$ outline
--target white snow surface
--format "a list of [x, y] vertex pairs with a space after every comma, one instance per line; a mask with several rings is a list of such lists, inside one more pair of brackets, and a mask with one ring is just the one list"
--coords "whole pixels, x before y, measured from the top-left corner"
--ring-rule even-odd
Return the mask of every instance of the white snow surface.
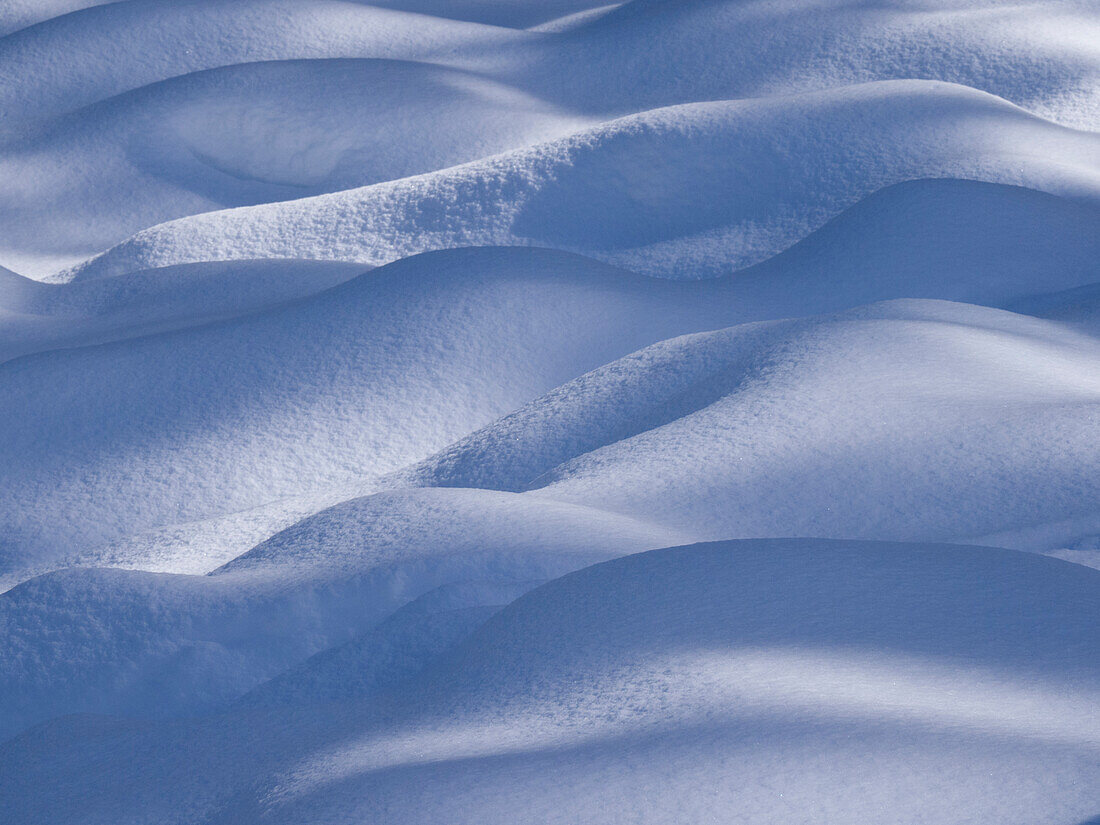
[[1100, 65], [1100, 2], [1084, 0], [264, 0], [0, 0], [0, 822], [53, 824], [638, 823], [1092, 825], [1100, 820]]
[[[784, 540], [709, 543], [637, 554], [563, 576], [514, 601], [414, 677], [368, 701], [354, 697], [308, 705], [241, 705], [227, 713], [168, 722], [66, 717], [35, 728], [0, 746], [0, 782], [12, 788], [6, 810], [21, 821], [173, 821], [181, 811], [202, 822], [515, 822], [517, 815], [548, 822], [696, 821], [773, 822], [828, 820], [841, 823], [954, 821], [1081, 822], [1092, 813], [1100, 769], [1099, 682], [1096, 634], [1100, 573], [1063, 561], [1008, 550], [942, 545]], [[366, 666], [348, 656], [348, 680]], [[103, 774], [125, 783], [104, 785]]]

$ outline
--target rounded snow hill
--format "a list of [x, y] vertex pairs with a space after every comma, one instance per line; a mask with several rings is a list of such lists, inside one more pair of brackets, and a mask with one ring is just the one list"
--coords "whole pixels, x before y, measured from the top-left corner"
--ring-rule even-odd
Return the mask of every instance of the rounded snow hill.
[[662, 379], [650, 383], [642, 366], [634, 383], [650, 399], [631, 434], [555, 467], [535, 483], [545, 494], [651, 518], [674, 528], [693, 529], [700, 538], [765, 536], [788, 534], [909, 540], [963, 540], [1096, 517], [1100, 463], [1095, 434], [1100, 388], [1100, 341], [1059, 324], [966, 305], [906, 301], [878, 305], [805, 322], [742, 328], [669, 342], [639, 355], [638, 362], [711, 363], [683, 389], [662, 389]]
[[[6, 432], [0, 443], [2, 572], [16, 574], [135, 533], [193, 520], [214, 518], [294, 497], [362, 483], [427, 456], [562, 383], [650, 343], [689, 331], [725, 326], [739, 318], [727, 284], [689, 285], [644, 278], [564, 253], [528, 249], [455, 250], [403, 261], [302, 301], [227, 321], [107, 344], [28, 355], [0, 365], [0, 417]], [[181, 312], [193, 305], [184, 291]]]
[[[733, 283], [714, 287], [712, 297], [737, 307], [737, 320], [748, 321], [843, 309], [870, 302], [901, 297], [939, 298], [1008, 308], [1028, 313], [1031, 297], [1055, 289], [1083, 289], [1100, 279], [1100, 206], [1017, 187], [949, 179], [908, 181], [873, 193], [788, 250], [756, 266], [737, 272]], [[186, 264], [62, 284], [42, 284], [9, 272], [0, 286], [0, 362], [27, 353], [114, 340], [227, 318], [319, 292], [360, 273], [364, 265], [325, 261], [267, 259]]]
[[538, 822], [663, 823], [722, 821], [784, 825], [793, 821], [914, 825], [924, 822], [1079, 823], [1094, 815], [1100, 776], [1100, 646], [1094, 629], [1100, 617], [1100, 572], [1045, 557], [985, 547], [784, 539], [716, 542], [635, 554], [565, 575], [517, 599], [388, 697], [306, 708], [236, 709], [231, 714], [167, 724], [69, 717], [38, 727], [0, 746], [0, 787], [6, 787], [6, 810], [30, 823], [120, 821], [140, 815], [189, 823], [271, 822], [510, 823], [533, 816]]
[[570, 382], [402, 474], [417, 483], [523, 490], [654, 520], [700, 538], [802, 535], [920, 540], [965, 540], [995, 532], [1020, 531], [1096, 516], [1100, 459], [1095, 436], [1096, 405], [1100, 399], [1100, 341], [1064, 325], [992, 309], [946, 302], [907, 300], [866, 306], [830, 316], [749, 324], [662, 342]]
[[[7, 585], [60, 564], [112, 562], [167, 571], [205, 571], [309, 512], [370, 490], [379, 476], [444, 450], [412, 475], [385, 482], [522, 489], [557, 465], [720, 400], [705, 392], [731, 392], [768, 345], [794, 352], [807, 335], [796, 322], [778, 327], [771, 345], [760, 331], [715, 334], [708, 344], [674, 343], [561, 388], [532, 407], [449, 449], [447, 445], [590, 370], [664, 338], [801, 309], [801, 294], [828, 291], [811, 265], [793, 290], [790, 280], [730, 279], [683, 283], [641, 278], [566, 253], [516, 248], [455, 250], [403, 261], [307, 300], [234, 320], [105, 345], [45, 353], [0, 364], [1, 408], [8, 423], [1, 473], [9, 493], [3, 512]], [[806, 415], [799, 425], [822, 434], [823, 481], [800, 486], [808, 469], [779, 456], [738, 454], [750, 489], [757, 471], [769, 477], [780, 503], [819, 489], [814, 507], [796, 516], [768, 502], [762, 490], [737, 495], [741, 505], [718, 517], [735, 482], [729, 466], [691, 475], [682, 488], [700, 492], [688, 530], [692, 536], [767, 534], [800, 531], [837, 535], [867, 529], [898, 507], [905, 516], [890, 537], [967, 538], [1080, 515], [1089, 443], [1059, 481], [1053, 474], [1070, 450], [1049, 451], [1075, 416], [1053, 400], [1018, 404], [1039, 462], [1011, 483], [1012, 468], [1024, 461], [998, 441], [1010, 437], [1000, 396], [1024, 374], [1058, 398], [1077, 399], [1080, 381], [1092, 381], [1095, 343], [1050, 324], [968, 307], [939, 307], [943, 324], [926, 308], [897, 306], [880, 320], [890, 345], [869, 334], [820, 351], [836, 380], [789, 407]], [[223, 263], [208, 273], [185, 269], [56, 286], [22, 284], [62, 294], [56, 305], [122, 301], [118, 313], [83, 319], [68, 312], [46, 318], [54, 347], [149, 331], [148, 325], [186, 326], [317, 285], [309, 267], [255, 265], [242, 273]], [[1055, 240], [1088, 218], [1052, 198], [995, 188], [969, 203], [1032, 207], [1036, 223], [1016, 222], [1024, 241], [1048, 225]], [[894, 422], [861, 429], [843, 416], [815, 412], [863, 404], [858, 420], [884, 414], [894, 385], [920, 410], [971, 371], [982, 378], [931, 419], [900, 409]], [[887, 452], [891, 465], [862, 503], [836, 509], [835, 499], [880, 435], [913, 450]], [[1006, 295], [981, 267], [910, 286], [903, 270], [896, 289]], [[612, 485], [593, 494], [616, 509], [658, 497], [653, 513], [664, 513], [653, 479], [629, 482], [615, 470]], [[1060, 271], [1035, 270], [1030, 276], [1070, 285], [1089, 276], [1088, 242], [1050, 262], [1068, 264]], [[829, 300], [843, 306], [880, 293], [883, 284], [855, 273], [852, 289], [838, 281]], [[964, 184], [942, 182], [892, 194], [901, 205], [943, 203], [922, 193], [969, 191]], [[948, 493], [922, 452], [963, 468], [963, 498]], [[906, 474], [921, 469], [929, 498], [902, 503]], [[1026, 477], [1042, 495], [1030, 503], [982, 510], [983, 502], [1015, 502]], [[972, 451], [948, 448], [969, 416], [978, 431]], [[188, 522], [223, 526], [182, 532], [169, 549], [155, 531], [177, 532]], [[807, 329], [850, 329], [860, 321], [809, 321]], [[1005, 379], [988, 401], [981, 394], [989, 375]], [[874, 363], [863, 376], [843, 368], [844, 361]], [[112, 550], [130, 537], [149, 544], [147, 549]], [[1023, 273], [1015, 286], [1021, 296], [1035, 290]], [[744, 413], [745, 394], [721, 402]], [[810, 384], [811, 365], [788, 364]], [[862, 400], [843, 391], [857, 384], [868, 387]], [[853, 218], [835, 237], [867, 224]], [[344, 278], [343, 271], [317, 271], [318, 278]], [[789, 421], [784, 438], [805, 438]], [[759, 404], [774, 390], [758, 382]], [[927, 368], [911, 371], [917, 353]], [[730, 456], [728, 444], [709, 456]], [[226, 517], [246, 525], [242, 536]], [[654, 463], [670, 458], [657, 448]]]
[[591, 566], [547, 583], [509, 605], [421, 679], [432, 690], [467, 703], [505, 704], [547, 699], [574, 690], [574, 679], [617, 674], [624, 667], [652, 668], [654, 663], [694, 653], [815, 650], [885, 658], [898, 654], [933, 658], [960, 671], [995, 669], [1023, 683], [1051, 678], [1100, 691], [1100, 638], [1090, 630], [1100, 616], [1100, 571], [1018, 551], [976, 546], [814, 539], [776, 538], [710, 542], [634, 554]]
[[1037, 294], [1055, 290], [1083, 288], [1100, 280], [1100, 203], [1053, 196], [1025, 188], [965, 180], [931, 179], [904, 182], [873, 193], [786, 251], [734, 275], [738, 297], [753, 304], [753, 320], [826, 312], [893, 298], [934, 298], [1015, 309]]
[[[0, 67], [19, 82], [0, 87], [6, 112], [3, 178], [11, 183], [0, 210], [3, 261], [25, 273], [42, 278], [87, 259], [151, 224], [210, 210], [303, 197], [439, 168], [561, 134], [569, 128], [663, 105], [727, 98], [772, 98], [872, 81], [923, 78], [970, 85], [1068, 125], [1091, 129], [1100, 110], [1094, 80], [1100, 64], [1097, 31], [1089, 3], [1042, 3], [1010, 8], [984, 2], [908, 6], [891, 3], [803, 8], [796, 14], [734, 2], [638, 3], [586, 11], [561, 34], [533, 33], [412, 13], [412, 8], [474, 19], [537, 17], [592, 5], [574, 2], [532, 5], [397, 3], [386, 9], [344, 0], [249, 0], [242, 2], [136, 0], [85, 7], [0, 37]], [[445, 84], [385, 82], [391, 92], [361, 103], [370, 82], [317, 84], [313, 69], [289, 68], [290, 79], [259, 65], [267, 61], [324, 63], [333, 57], [411, 61], [426, 74], [461, 69]], [[770, 231], [766, 225], [734, 238], [701, 237], [687, 268], [711, 269], [732, 248], [744, 247], [742, 265]], [[223, 82], [211, 101], [211, 82], [191, 77], [209, 70], [239, 83]], [[447, 117], [451, 109], [484, 113], [472, 130], [465, 116]], [[380, 121], [399, 138], [397, 149], [376, 128]], [[456, 128], [464, 134], [455, 144], [438, 136]], [[513, 123], [498, 114], [505, 108], [524, 113]], [[642, 256], [669, 258], [674, 253], [658, 247]]]
[[[1100, 62], [1094, 1], [1050, 0], [1011, 7], [992, 0], [923, 2], [799, 3], [771, 7], [728, 0], [665, 0], [611, 4], [580, 0], [514, 3], [495, 0], [388, 0], [373, 5], [337, 0], [185, 0], [140, 0], [102, 5], [90, 0], [50, 0], [46, 16], [64, 4], [75, 11], [10, 33], [0, 41], [0, 62], [22, 70], [6, 74], [22, 81], [0, 86], [0, 100], [24, 121], [59, 113], [161, 80], [219, 66], [264, 60], [340, 57], [383, 57], [479, 68], [499, 80], [514, 80], [538, 96], [607, 117], [682, 102], [801, 92], [876, 80], [928, 78], [977, 87], [1070, 125], [1091, 126], [1099, 107], [1094, 79]], [[515, 31], [501, 26], [532, 25], [575, 12], [577, 21], [558, 34]]]
[[1100, 281], [1073, 288], [1019, 299], [1008, 307], [1013, 311], [1067, 323], [1088, 331], [1095, 335], [1100, 335]]
[[[1058, 287], [1075, 288], [1100, 279], [1100, 231], [1096, 207], [1024, 189], [969, 181], [929, 180], [909, 182], [878, 191], [782, 255], [727, 279], [679, 284], [634, 279], [573, 255], [528, 249], [466, 250], [432, 254], [396, 265], [402, 287], [386, 288], [369, 298], [380, 317], [387, 315], [382, 303], [394, 300], [394, 313], [406, 312], [411, 330], [417, 313], [402, 309], [424, 282], [451, 291], [469, 276], [471, 291], [499, 289], [475, 273], [492, 271], [505, 280], [537, 266], [544, 269], [549, 291], [557, 281], [566, 294], [583, 287], [604, 302], [603, 332], [612, 343], [619, 327], [609, 324], [611, 306], [634, 294], [623, 314], [626, 349], [650, 342], [635, 335], [650, 324], [656, 336], [724, 326], [732, 323], [846, 308], [886, 297], [935, 297], [997, 305]], [[360, 271], [361, 265], [302, 261], [236, 261], [185, 265], [61, 285], [40, 284], [10, 273], [0, 298], [5, 314], [0, 329], [0, 359], [38, 351], [92, 344], [211, 322], [315, 293]], [[169, 514], [167, 524], [127, 533], [104, 547], [69, 546], [58, 564], [107, 564], [168, 572], [206, 572], [316, 509], [368, 491], [329, 489], [302, 499], [265, 500], [245, 511], [194, 521]], [[444, 452], [415, 478], [425, 482], [519, 489], [549, 465], [501, 477], [498, 456], [488, 457], [467, 444]], [[558, 299], [545, 298], [539, 306], [523, 304], [525, 314], [550, 312]], [[451, 272], [452, 286], [441, 287], [430, 271]], [[433, 317], [417, 335], [433, 335], [439, 320]], [[392, 276], [383, 268], [365, 279], [379, 277], [383, 285]], [[577, 366], [583, 370], [599, 364], [589, 361]], [[606, 292], [603, 283], [618, 284]], [[1080, 538], [1066, 535], [1050, 541]]]
[[[941, 298], [1029, 312], [1031, 296], [1086, 287], [1100, 279], [1100, 205], [1016, 187], [961, 180], [933, 179], [904, 182], [873, 193], [785, 252], [758, 265], [737, 272], [732, 283], [713, 287], [712, 298], [737, 308], [736, 321], [750, 321], [844, 309], [869, 302], [902, 297]], [[232, 317], [319, 292], [362, 272], [363, 265], [337, 262], [267, 259], [186, 264], [62, 284], [43, 284], [9, 273], [0, 288], [0, 362], [22, 354], [125, 338]]]
[[[40, 303], [45, 295], [55, 292], [50, 286], [27, 278], [7, 268], [0, 267], [0, 312], [5, 316], [15, 317], [32, 310]], [[10, 327], [9, 317], [4, 317], [0, 324], [0, 329], [7, 331]]]
[[298, 764], [266, 801], [268, 821], [359, 819], [381, 822], [421, 822], [445, 816], [452, 822], [505, 822], [518, 811], [551, 822], [811, 821], [848, 822], [1074, 822], [1094, 813], [1100, 775], [1100, 644], [1093, 629], [1100, 618], [1100, 573], [1056, 560], [988, 548], [785, 539], [707, 544], [632, 555], [567, 575], [522, 597], [487, 622], [471, 639], [401, 693], [408, 718], [327, 748]]
[[605, 6], [605, 0], [373, 0], [372, 5], [439, 17], [458, 19], [511, 28], [528, 28], [560, 18], [584, 13]]
[[262, 61], [322, 58], [383, 58], [475, 67], [479, 57], [507, 43], [527, 42], [538, 36], [506, 29], [391, 10], [347, 0], [133, 0], [91, 6], [20, 30], [0, 39], [0, 108], [12, 116], [0, 127], [5, 134], [16, 134], [53, 117], [162, 80], [217, 67]]
[[963, 87], [927, 81], [896, 81], [861, 85], [805, 95], [677, 106], [620, 119], [556, 141], [429, 174], [326, 195], [192, 216], [147, 229], [59, 278], [92, 279], [144, 268], [211, 259], [294, 257], [380, 264], [427, 250], [477, 245], [542, 246], [574, 251], [652, 276], [686, 279], [727, 274], [782, 251], [866, 196], [888, 185], [921, 178], [956, 178], [1017, 185], [1057, 195], [1100, 201], [1100, 135], [1070, 130], [1039, 119], [993, 96]]
[[477, 581], [441, 586], [410, 602], [370, 630], [341, 645], [322, 651], [255, 688], [234, 704], [239, 708], [303, 706], [352, 699], [362, 700], [399, 687], [442, 653], [468, 636], [502, 607], [535, 586], [534, 582], [487, 582]]
[[[404, 611], [406, 616], [435, 615], [444, 607], [473, 609], [475, 617], [548, 579], [604, 559], [685, 539], [683, 535], [640, 521], [579, 506], [490, 491], [421, 489], [382, 493], [348, 501], [300, 521], [209, 576], [189, 576], [116, 569], [74, 568], [43, 574], [0, 594], [0, 633], [6, 641], [0, 656], [0, 739], [53, 716], [83, 711], [137, 717], [164, 717], [215, 710], [308, 657], [348, 642], [358, 651], [357, 638], [415, 600], [428, 600]], [[366, 639], [391, 650], [390, 638], [405, 638], [427, 647], [417, 655], [423, 660], [455, 633], [444, 614], [420, 629], [398, 616]], [[371, 681], [386, 685], [408, 675], [409, 664], [391, 655], [392, 672], [381, 661], [372, 663]], [[462, 584], [479, 584], [469, 592], [447, 593]], [[282, 689], [295, 695], [292, 679]]]
[[314, 60], [253, 63], [220, 68], [168, 80], [82, 109], [6, 145], [0, 161], [0, 175], [9, 183], [0, 197], [0, 228], [12, 256], [83, 258], [100, 252], [139, 230], [167, 220], [209, 210], [309, 196], [427, 172], [568, 134], [587, 122], [474, 73], [425, 64], [387, 60]]
[[[734, 0], [666, 0], [612, 4], [575, 0], [515, 3], [490, 0], [389, 0], [375, 4], [321, 0], [192, 0], [170, 3], [157, 0], [101, 5], [92, 1], [49, 0], [49, 6], [93, 6], [14, 32], [0, 41], [0, 63], [22, 69], [21, 83], [0, 89], [0, 100], [25, 121], [65, 111], [164, 79], [218, 66], [262, 60], [338, 57], [385, 57], [476, 68], [501, 81], [519, 83], [531, 94], [604, 117], [683, 102], [794, 93], [877, 80], [925, 78], [966, 84], [1000, 96], [1067, 125], [1091, 128], [1100, 109], [1095, 80], [1100, 61], [1094, 0], [1050, 0], [1010, 6], [995, 0], [836, 3], [748, 4]], [[500, 27], [550, 22], [539, 34]], [[549, 19], [573, 12], [559, 34]]]
[[538, 96], [594, 110], [624, 113], [682, 102], [789, 94], [877, 80], [924, 78], [963, 84], [997, 95], [1066, 125], [1095, 130], [1100, 114], [1100, 21], [1095, 0], [1046, 0], [1025, 4], [1008, 4], [994, 0], [880, 0], [766, 3], [747, 3], [740, 0], [630, 0], [551, 39], [530, 44], [528, 60], [514, 78]]
[[321, 292], [364, 272], [361, 265], [329, 261], [267, 260], [196, 263], [139, 272], [102, 280], [61, 284], [44, 283], [0, 270], [0, 363], [29, 354], [71, 347], [82, 347], [201, 325], [270, 308]]
[[0, 38], [26, 27], [66, 14], [96, 5], [102, 5], [117, 0], [8, 0], [0, 10]]

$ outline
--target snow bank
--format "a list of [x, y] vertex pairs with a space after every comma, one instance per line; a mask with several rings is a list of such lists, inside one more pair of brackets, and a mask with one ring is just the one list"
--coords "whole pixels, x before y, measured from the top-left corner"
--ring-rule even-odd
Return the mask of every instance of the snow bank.
[[1094, 0], [627, 0], [9, 0], [0, 7], [0, 748], [0, 820], [24, 823], [678, 823], [683, 822], [1085, 825], [1100, 811], [1100, 508], [1100, 5]]
[[210, 519], [296, 497], [361, 484], [424, 457], [562, 383], [644, 345], [691, 330], [735, 321], [734, 309], [709, 292], [643, 278], [573, 256], [534, 250], [469, 250], [416, 258], [366, 275], [310, 299], [228, 321], [102, 345], [41, 353], [0, 364], [0, 417], [7, 435], [0, 443], [2, 570], [11, 575], [143, 531], [189, 521]]
[[308, 711], [256, 710], [184, 722], [146, 725], [69, 717], [31, 731], [1, 746], [8, 810], [27, 822], [171, 815], [181, 822], [294, 821], [507, 822], [521, 809], [547, 822], [678, 822], [719, 817], [770, 824], [825, 816], [837, 823], [976, 820], [1018, 823], [1082, 821], [1093, 809], [1100, 740], [1094, 710], [1100, 685], [1095, 634], [1100, 573], [1065, 562], [1003, 550], [951, 546], [785, 540], [715, 543], [633, 555], [560, 578], [517, 600], [385, 700], [320, 706]]
[[413, 14], [342, 0], [176, 0], [132, 0], [88, 6], [75, 13], [54, 17], [0, 39], [0, 103], [20, 120], [4, 124], [4, 131], [33, 124], [162, 80], [217, 67], [271, 60], [368, 57], [460, 64], [499, 44], [526, 39], [520, 32]]
[[[353, 641], [411, 601], [461, 583], [482, 583], [457, 602], [464, 608], [501, 604], [501, 593], [516, 595], [544, 580], [609, 557], [682, 540], [682, 535], [640, 521], [576, 506], [487, 491], [417, 490], [379, 494], [347, 502], [299, 522], [207, 577], [76, 567], [41, 575], [0, 595], [0, 628], [7, 643], [0, 657], [0, 702], [5, 708], [0, 737], [10, 736], [27, 725], [57, 715], [80, 712], [159, 716], [212, 711], [313, 654]], [[396, 675], [381, 661], [371, 661], [374, 672], [357, 678], [395, 681]], [[424, 639], [430, 653], [447, 640], [437, 627]], [[391, 634], [400, 617], [369, 638]], [[362, 669], [357, 658], [337, 676]], [[292, 690], [288, 675], [281, 690]]]
[[1100, 381], [1098, 340], [1059, 324], [968, 305], [910, 300], [867, 306], [833, 316], [752, 324], [662, 342], [575, 380], [453, 446], [401, 476], [419, 483], [525, 490], [652, 519], [699, 537], [782, 535], [881, 537], [910, 540], [961, 539], [1028, 528], [1096, 513], [1100, 460], [1092, 433]]
[[[657, 519], [705, 537], [794, 534], [924, 540], [958, 539], [1095, 514], [1100, 466], [1094, 435], [1100, 359], [1097, 339], [1048, 322], [972, 306], [907, 301], [877, 305], [822, 319], [746, 327], [668, 342], [584, 379], [580, 387], [598, 387], [592, 407], [605, 410], [606, 400], [629, 392], [642, 409], [626, 432], [553, 469], [536, 482], [546, 494]], [[681, 380], [669, 381], [667, 364], [700, 364], [697, 370], [676, 371]], [[554, 444], [553, 424], [543, 427], [542, 445]]]
[[1100, 137], [1044, 122], [994, 97], [962, 87], [923, 81], [898, 81], [863, 85], [801, 96], [684, 105], [644, 113], [595, 127], [563, 140], [434, 173], [344, 192], [182, 218], [144, 231], [70, 273], [72, 279], [97, 278], [141, 268], [208, 259], [294, 257], [379, 264], [427, 250], [476, 245], [532, 245], [571, 250], [657, 277], [698, 278], [728, 273], [778, 253], [864, 197], [883, 187], [913, 179], [953, 177], [1024, 186], [1053, 194], [1097, 200], [1100, 195]]
[[150, 225], [197, 212], [315, 195], [431, 171], [569, 133], [585, 123], [513, 89], [471, 73], [421, 63], [387, 60], [311, 60], [238, 64], [170, 79], [61, 117], [21, 139], [9, 141], [0, 164], [0, 174], [8, 184], [0, 200], [0, 225], [4, 230], [4, 245], [22, 255], [64, 252], [77, 257], [93, 255]]

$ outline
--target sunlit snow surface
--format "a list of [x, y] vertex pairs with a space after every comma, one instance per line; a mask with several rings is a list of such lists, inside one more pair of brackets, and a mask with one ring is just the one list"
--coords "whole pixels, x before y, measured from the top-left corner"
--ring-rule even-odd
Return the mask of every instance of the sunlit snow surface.
[[1100, 822], [1100, 1], [1088, 0], [409, 0], [0, 0], [0, 821], [6, 824], [495, 823], [1079, 825]]

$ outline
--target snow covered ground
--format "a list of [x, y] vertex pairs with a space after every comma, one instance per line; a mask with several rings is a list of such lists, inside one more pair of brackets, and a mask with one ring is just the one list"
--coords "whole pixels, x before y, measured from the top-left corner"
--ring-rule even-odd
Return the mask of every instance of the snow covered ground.
[[1100, 1], [1080, 0], [304, 0], [0, 0], [0, 822], [49, 825], [299, 823], [632, 823], [1089, 825], [1100, 817]]

